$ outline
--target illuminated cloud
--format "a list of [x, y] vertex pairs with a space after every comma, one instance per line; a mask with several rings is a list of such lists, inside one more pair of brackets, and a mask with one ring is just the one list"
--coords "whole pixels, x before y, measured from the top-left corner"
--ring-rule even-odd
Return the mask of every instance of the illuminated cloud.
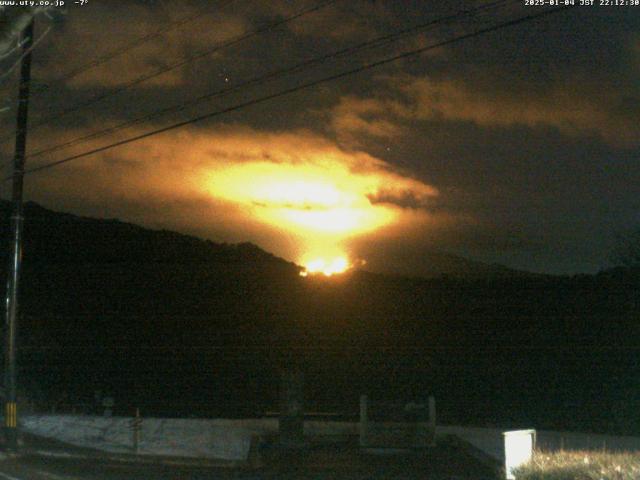
[[[518, 89], [519, 95], [509, 91], [490, 91], [472, 87], [468, 82], [454, 79], [440, 80], [404, 75], [391, 80], [386, 90], [389, 95], [372, 98], [345, 96], [331, 109], [330, 116], [331, 129], [342, 139], [352, 140], [362, 135], [380, 138], [393, 138], [403, 133], [405, 122], [419, 120], [450, 121], [464, 121], [491, 128], [497, 127], [522, 126], [534, 128], [543, 126], [556, 128], [566, 135], [576, 137], [595, 134], [614, 146], [632, 147], [640, 143], [640, 107], [640, 97], [625, 96], [611, 88], [587, 90], [581, 86], [587, 82], [554, 82], [542, 94], [528, 95], [526, 85]], [[400, 94], [403, 100], [395, 99]]]
[[[329, 264], [340, 257], [355, 265], [362, 256], [370, 269], [389, 270], [395, 262], [415, 272], [416, 262], [404, 255], [411, 250], [418, 259], [428, 247], [500, 262], [519, 262], [523, 268], [538, 268], [537, 245], [516, 245], [497, 253], [495, 246], [504, 237], [528, 238], [544, 230], [547, 262], [586, 262], [593, 268], [606, 245], [601, 234], [613, 224], [623, 227], [636, 221], [637, 162], [630, 148], [640, 144], [640, 44], [636, 19], [619, 11], [576, 10], [445, 47], [218, 117], [228, 126], [195, 125], [71, 163], [28, 178], [28, 197], [52, 208], [90, 216], [115, 217], [156, 228], [165, 228], [227, 242], [250, 241], [291, 260]], [[421, 2], [338, 2], [215, 54], [121, 92], [119, 88], [132, 80], [231, 37], [317, 5], [313, 0], [236, 2], [122, 0], [72, 9], [56, 24], [34, 54], [34, 93], [30, 107], [30, 152], [164, 109], [274, 71], [476, 5], [472, 2], [431, 4], [426, 9]], [[462, 22], [425, 30], [421, 34], [325, 62], [292, 76], [201, 102], [97, 141], [57, 154], [59, 158], [266, 95], [384, 57], [426, 46], [499, 19], [491, 13]], [[199, 7], [207, 13], [62, 86], [49, 81], [195, 13]], [[56, 112], [97, 97], [105, 97], [99, 103], [77, 109], [38, 129], [32, 126]], [[15, 129], [15, 111], [0, 118], [7, 133]], [[6, 103], [15, 105], [16, 78], [7, 84]], [[55, 159], [57, 155], [27, 160], [28, 165]], [[529, 12], [520, 3], [506, 16]], [[5, 158], [12, 157], [12, 142], [5, 142]], [[423, 182], [437, 185], [442, 193], [436, 198], [434, 189]]]
[[[311, 37], [317, 39], [328, 39], [337, 40], [360, 39], [366, 38], [376, 33], [375, 22], [387, 18], [389, 14], [382, 2], [369, 2], [361, 4], [357, 2], [338, 2], [327, 7], [317, 10], [313, 15], [305, 16], [304, 20], [291, 22], [286, 26], [294, 35]], [[312, 1], [299, 1], [293, 2], [285, 0], [274, 0], [276, 1], [261, 2], [256, 7], [270, 14], [276, 13], [283, 16], [290, 16], [315, 5]]]
[[[521, 125], [529, 127], [546, 126], [554, 127], [571, 136], [580, 136], [586, 134], [598, 134], [607, 142], [618, 145], [637, 145], [640, 133], [640, 111], [636, 110], [634, 114], [629, 111], [630, 115], [621, 115], [620, 109], [624, 107], [624, 102], [634, 101], [611, 92], [585, 92], [583, 88], [576, 87], [577, 82], [558, 82], [541, 94], [528, 96], [526, 89], [520, 89], [520, 95], [499, 91], [491, 93], [476, 92], [464, 83], [457, 81], [433, 81], [426, 78], [410, 78], [402, 83], [401, 90], [414, 102], [413, 115], [420, 118], [435, 118], [470, 121], [485, 127], [500, 126]], [[636, 104], [640, 99], [635, 99]]]
[[343, 96], [332, 110], [329, 120], [331, 129], [336, 133], [341, 140], [356, 144], [361, 143], [364, 135], [384, 139], [394, 138], [400, 135], [404, 129], [394, 119], [394, 114], [403, 116], [405, 111], [403, 106], [392, 100], [371, 98], [360, 98], [353, 96]]
[[[392, 167], [385, 162], [361, 151], [345, 151], [326, 139], [306, 131], [283, 133], [266, 133], [238, 126], [218, 127], [210, 133], [200, 131], [178, 132], [135, 143], [101, 155], [80, 159], [65, 166], [32, 177], [30, 183], [35, 197], [60, 197], [73, 195], [77, 204], [97, 204], [105, 200], [115, 203], [147, 205], [145, 222], [188, 231], [220, 228], [228, 233], [225, 239], [240, 241], [264, 238], [269, 248], [290, 259], [331, 262], [347, 255], [351, 240], [376, 233], [387, 228], [403, 228], [403, 222], [416, 223], [416, 217], [427, 217], [430, 200], [437, 195], [436, 189]], [[297, 250], [282, 251], [284, 243], [294, 241]], [[169, 225], [161, 224], [165, 215], [172, 219]], [[180, 205], [181, 218], [174, 212], [176, 204]], [[158, 210], [159, 203], [170, 207]]]
[[[91, 15], [86, 14], [88, 9], [71, 9], [65, 24], [65, 35], [52, 35], [51, 42], [56, 52], [47, 56], [44, 67], [56, 77], [60, 71], [59, 63], [64, 57], [64, 71], [73, 71], [90, 63], [96, 58], [95, 53], [89, 57], [67, 53], [85, 49], [101, 52], [117, 52], [118, 48], [110, 46], [111, 37], [118, 37], [114, 42], [120, 49], [124, 45], [138, 45], [125, 54], [116, 56], [97, 68], [89, 70], [67, 81], [70, 88], [86, 88], [93, 87], [110, 88], [122, 85], [176, 63], [181, 59], [196, 55], [223, 41], [243, 33], [250, 25], [241, 16], [224, 13], [212, 8], [198, 8], [188, 3], [182, 3], [179, 8], [152, 8], [139, 3], [120, 2], [97, 2], [91, 5]], [[187, 82], [195, 65], [191, 63], [145, 81], [142, 87], [165, 86], [178, 86]], [[142, 42], [137, 41], [162, 30], [162, 35], [154, 37], [152, 41]], [[213, 55], [198, 61], [201, 65], [212, 59]], [[192, 18], [189, 22], [179, 23], [185, 18]], [[174, 22], [178, 24], [176, 28], [169, 28]]]
[[[226, 158], [233, 153], [231, 149], [240, 147], [236, 154], [244, 159], [240, 163], [220, 163], [212, 152], [211, 162], [205, 169], [206, 182], [205, 187], [215, 197], [243, 205], [254, 217], [272, 225], [298, 232], [305, 232], [311, 236], [322, 235], [337, 239], [343, 239], [372, 232], [397, 220], [404, 196], [411, 195], [424, 201], [437, 193], [435, 189], [421, 182], [394, 171], [389, 165], [362, 152], [346, 152], [321, 138], [308, 133], [289, 134], [248, 134], [240, 140], [233, 134], [227, 144], [222, 140]], [[247, 150], [245, 145], [261, 145], [262, 151], [251, 154], [251, 147]], [[378, 197], [385, 197], [386, 201], [372, 201]]]

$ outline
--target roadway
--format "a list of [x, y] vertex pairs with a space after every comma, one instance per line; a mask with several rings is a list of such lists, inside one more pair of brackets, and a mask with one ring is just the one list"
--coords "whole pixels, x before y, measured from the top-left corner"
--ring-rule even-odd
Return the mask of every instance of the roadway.
[[69, 447], [65, 450], [58, 445], [54, 449], [40, 446], [21, 449], [19, 454], [0, 454], [0, 480], [214, 480], [372, 480], [393, 479], [416, 480], [493, 480], [497, 477], [490, 469], [474, 460], [452, 446], [440, 446], [423, 452], [397, 456], [364, 454], [354, 447], [342, 446], [327, 446], [283, 454], [279, 451], [264, 451], [260, 466], [253, 468], [246, 466], [221, 466], [207, 461], [126, 456], [119, 456]]

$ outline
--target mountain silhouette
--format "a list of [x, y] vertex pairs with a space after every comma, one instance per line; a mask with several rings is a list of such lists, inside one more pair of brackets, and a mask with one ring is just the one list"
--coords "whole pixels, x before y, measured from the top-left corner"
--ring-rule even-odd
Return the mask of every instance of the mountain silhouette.
[[[357, 411], [358, 395], [365, 392], [377, 399], [411, 400], [435, 393], [442, 422], [640, 433], [640, 404], [629, 386], [634, 384], [636, 347], [640, 342], [640, 278], [619, 268], [596, 275], [562, 276], [535, 275], [434, 253], [432, 259], [445, 258], [453, 268], [440, 270], [436, 278], [405, 277], [356, 271], [330, 278], [298, 275], [301, 268], [247, 243], [235, 245], [221, 244], [167, 231], [155, 231], [115, 220], [102, 220], [57, 213], [32, 203], [25, 204], [24, 268], [20, 286], [19, 353], [19, 384], [39, 408], [92, 409], [96, 390], [116, 398], [115, 413], [128, 414], [137, 406], [147, 415], [247, 416], [277, 407], [279, 375], [283, 369], [298, 368], [305, 371], [308, 409]], [[2, 275], [6, 278], [10, 252], [9, 203], [2, 201]]]

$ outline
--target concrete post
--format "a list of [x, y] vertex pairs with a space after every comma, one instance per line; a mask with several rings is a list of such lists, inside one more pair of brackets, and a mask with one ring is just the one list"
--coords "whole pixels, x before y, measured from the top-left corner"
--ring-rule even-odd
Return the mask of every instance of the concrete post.
[[360, 417], [359, 446], [364, 448], [367, 444], [368, 422], [368, 413], [367, 409], [368, 405], [368, 400], [367, 395], [360, 395]]
[[304, 377], [302, 372], [298, 370], [289, 370], [282, 373], [281, 396], [281, 400], [279, 420], [279, 442], [282, 447], [291, 448], [299, 448], [304, 446]]
[[434, 396], [429, 396], [428, 401], [429, 429], [429, 433], [430, 437], [428, 442], [430, 446], [435, 446], [436, 426], [436, 402]]
[[140, 434], [141, 427], [142, 423], [142, 420], [140, 416], [140, 412], [139, 408], [136, 408], [135, 417], [131, 420], [132, 434], [132, 441], [133, 451], [137, 454], [139, 450]]

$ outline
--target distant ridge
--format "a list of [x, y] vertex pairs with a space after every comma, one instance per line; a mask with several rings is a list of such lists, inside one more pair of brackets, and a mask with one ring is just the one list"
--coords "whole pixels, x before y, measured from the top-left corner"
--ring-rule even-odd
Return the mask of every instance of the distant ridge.
[[[272, 254], [249, 242], [234, 244], [219, 243], [168, 230], [155, 230], [114, 219], [100, 219], [53, 211], [33, 202], [25, 202], [25, 227], [24, 248], [25, 256], [30, 262], [61, 263], [130, 263], [151, 262], [155, 263], [196, 264], [206, 262], [214, 264], [240, 264], [248, 262], [257, 267], [281, 268], [297, 272], [303, 268]], [[513, 269], [497, 264], [489, 264], [438, 251], [426, 251], [415, 263], [422, 274], [378, 272], [386, 276], [469, 279], [523, 277], [530, 276], [539, 277], [543, 275]], [[0, 201], [0, 227], [2, 231], [2, 242], [6, 241], [9, 231], [10, 202]], [[5, 259], [9, 249], [3, 247], [0, 257]]]
[[[149, 416], [250, 416], [277, 407], [279, 372], [292, 366], [305, 370], [309, 399], [318, 411], [352, 411], [362, 392], [382, 400], [419, 400], [432, 391], [438, 400], [439, 416], [444, 423], [528, 426], [551, 429], [640, 433], [640, 401], [632, 390], [637, 378], [637, 354], [640, 343], [640, 276], [619, 268], [593, 275], [561, 276], [536, 275], [435, 252], [427, 252], [421, 260], [434, 267], [432, 278], [415, 277], [357, 271], [331, 278], [299, 276], [300, 268], [251, 244], [221, 244], [164, 230], [156, 231], [116, 220], [101, 220], [54, 212], [32, 203], [26, 204], [24, 265], [20, 294], [19, 351], [20, 383], [45, 410], [57, 402], [62, 412], [78, 405], [90, 405], [97, 390], [115, 397], [115, 414], [130, 415], [138, 406]], [[9, 202], [0, 202], [2, 242], [0, 272], [4, 280], [9, 262]], [[596, 409], [586, 407], [592, 391], [597, 393]]]
[[[143, 263], [147, 262], [160, 263], [194, 264], [208, 262], [213, 264], [250, 262], [256, 265], [265, 265], [298, 271], [299, 267], [267, 252], [249, 242], [234, 244], [219, 243], [167, 230], [153, 230], [115, 219], [99, 219], [52, 211], [33, 202], [26, 202], [25, 209], [24, 255], [29, 261], [39, 263]], [[3, 242], [7, 240], [9, 233], [10, 202], [0, 201], [0, 225]], [[3, 247], [1, 256], [6, 257], [8, 249]]]
[[402, 263], [410, 265], [416, 273], [409, 273], [405, 271], [396, 271], [395, 275], [428, 278], [449, 278], [475, 280], [479, 279], [531, 277], [536, 278], [546, 277], [550, 275], [514, 269], [497, 263], [487, 263], [466, 258], [462, 256], [435, 250], [424, 250], [417, 258], [404, 259]]

